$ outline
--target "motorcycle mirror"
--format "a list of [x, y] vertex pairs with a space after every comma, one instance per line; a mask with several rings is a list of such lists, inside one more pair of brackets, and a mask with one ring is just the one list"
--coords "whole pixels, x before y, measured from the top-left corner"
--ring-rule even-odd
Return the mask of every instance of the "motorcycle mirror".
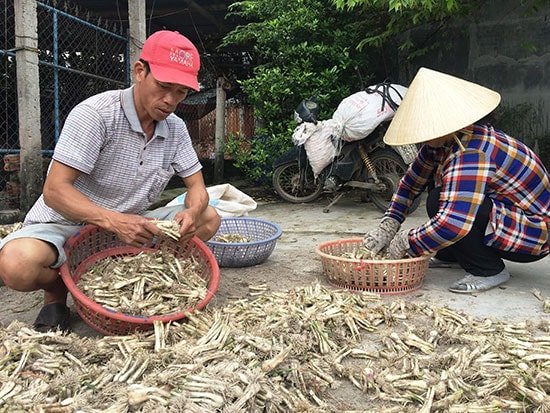
[[312, 98], [302, 100], [295, 111], [294, 118], [297, 123], [309, 122], [317, 124], [317, 119], [319, 112], [319, 106], [316, 101], [318, 93], [311, 97]]

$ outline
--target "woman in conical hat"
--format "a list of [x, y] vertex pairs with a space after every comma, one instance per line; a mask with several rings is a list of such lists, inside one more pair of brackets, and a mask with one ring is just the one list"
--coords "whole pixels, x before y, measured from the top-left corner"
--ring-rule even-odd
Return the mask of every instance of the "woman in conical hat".
[[[430, 267], [461, 267], [467, 272], [466, 276], [448, 288], [456, 293], [473, 293], [487, 290], [505, 282], [511, 277], [503, 261], [532, 262], [549, 255], [550, 199], [549, 173], [533, 151], [521, 142], [500, 131], [484, 120], [500, 104], [500, 95], [496, 92], [479, 85], [433, 70], [421, 68], [413, 80], [383, 139], [389, 145], [423, 143], [414, 161], [400, 183], [385, 214], [378, 226], [364, 236], [364, 246], [374, 252], [387, 251], [391, 259], [435, 253], [430, 262]], [[429, 218], [422, 226], [405, 231], [399, 230], [414, 199], [428, 189], [426, 205]]]

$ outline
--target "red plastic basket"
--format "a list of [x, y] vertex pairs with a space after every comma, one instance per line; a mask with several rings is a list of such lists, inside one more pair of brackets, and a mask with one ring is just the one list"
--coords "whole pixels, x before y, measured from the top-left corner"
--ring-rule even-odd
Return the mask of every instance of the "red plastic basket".
[[[195, 237], [188, 242], [178, 242], [166, 237], [156, 238], [149, 244], [141, 248], [129, 246], [118, 239], [115, 234], [93, 225], [86, 225], [74, 233], [66, 242], [64, 247], [68, 260], [60, 267], [60, 274], [74, 300], [76, 310], [83, 320], [94, 329], [106, 335], [126, 335], [138, 331], [146, 331], [153, 328], [153, 321], [158, 320], [164, 322], [176, 321], [184, 319], [188, 313], [204, 308], [213, 297], [218, 288], [220, 276], [219, 266], [214, 256], [208, 247], [199, 238]], [[76, 285], [82, 276], [99, 261], [108, 257], [135, 255], [142, 251], [153, 251], [161, 248], [170, 251], [177, 257], [184, 258], [194, 257], [200, 267], [200, 274], [208, 283], [206, 296], [194, 308], [184, 308], [176, 313], [154, 316], [148, 316], [130, 315], [105, 308], [88, 297]]]
[[324, 273], [328, 279], [329, 283], [339, 288], [361, 291], [366, 291], [389, 295], [406, 293], [418, 290], [422, 287], [425, 274], [428, 268], [430, 256], [426, 256], [396, 260], [376, 260], [343, 258], [341, 255], [348, 252], [353, 252], [361, 248], [363, 239], [344, 239], [327, 242], [316, 246], [316, 253], [320, 256]]

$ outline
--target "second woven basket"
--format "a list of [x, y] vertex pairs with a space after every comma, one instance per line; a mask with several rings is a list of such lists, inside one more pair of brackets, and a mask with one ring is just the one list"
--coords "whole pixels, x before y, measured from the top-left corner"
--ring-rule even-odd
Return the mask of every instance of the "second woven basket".
[[406, 293], [418, 290], [422, 287], [425, 274], [428, 268], [430, 255], [414, 258], [406, 258], [398, 260], [379, 260], [342, 258], [343, 253], [351, 253], [360, 249], [362, 245], [363, 239], [342, 239], [326, 242], [317, 246], [316, 252], [320, 257], [324, 273], [330, 283], [336, 287], [359, 291], [366, 291], [389, 295]]

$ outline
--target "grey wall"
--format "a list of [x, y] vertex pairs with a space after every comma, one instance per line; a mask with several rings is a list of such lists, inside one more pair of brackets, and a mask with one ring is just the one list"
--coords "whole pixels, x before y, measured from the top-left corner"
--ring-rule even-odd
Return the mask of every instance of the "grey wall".
[[438, 45], [426, 55], [406, 65], [402, 59], [400, 79], [404, 82], [409, 82], [420, 66], [424, 66], [461, 77], [498, 91], [502, 96], [502, 106], [514, 107], [519, 104], [527, 103], [533, 105], [537, 114], [529, 123], [523, 127], [526, 138], [546, 136], [550, 138], [550, 2], [546, 1], [537, 12], [527, 8], [521, 3], [532, 3], [516, 0], [489, 0], [481, 3], [480, 8], [473, 18], [453, 20], [450, 30], [435, 32], [428, 27], [406, 34], [415, 42], [429, 44], [436, 40]]

